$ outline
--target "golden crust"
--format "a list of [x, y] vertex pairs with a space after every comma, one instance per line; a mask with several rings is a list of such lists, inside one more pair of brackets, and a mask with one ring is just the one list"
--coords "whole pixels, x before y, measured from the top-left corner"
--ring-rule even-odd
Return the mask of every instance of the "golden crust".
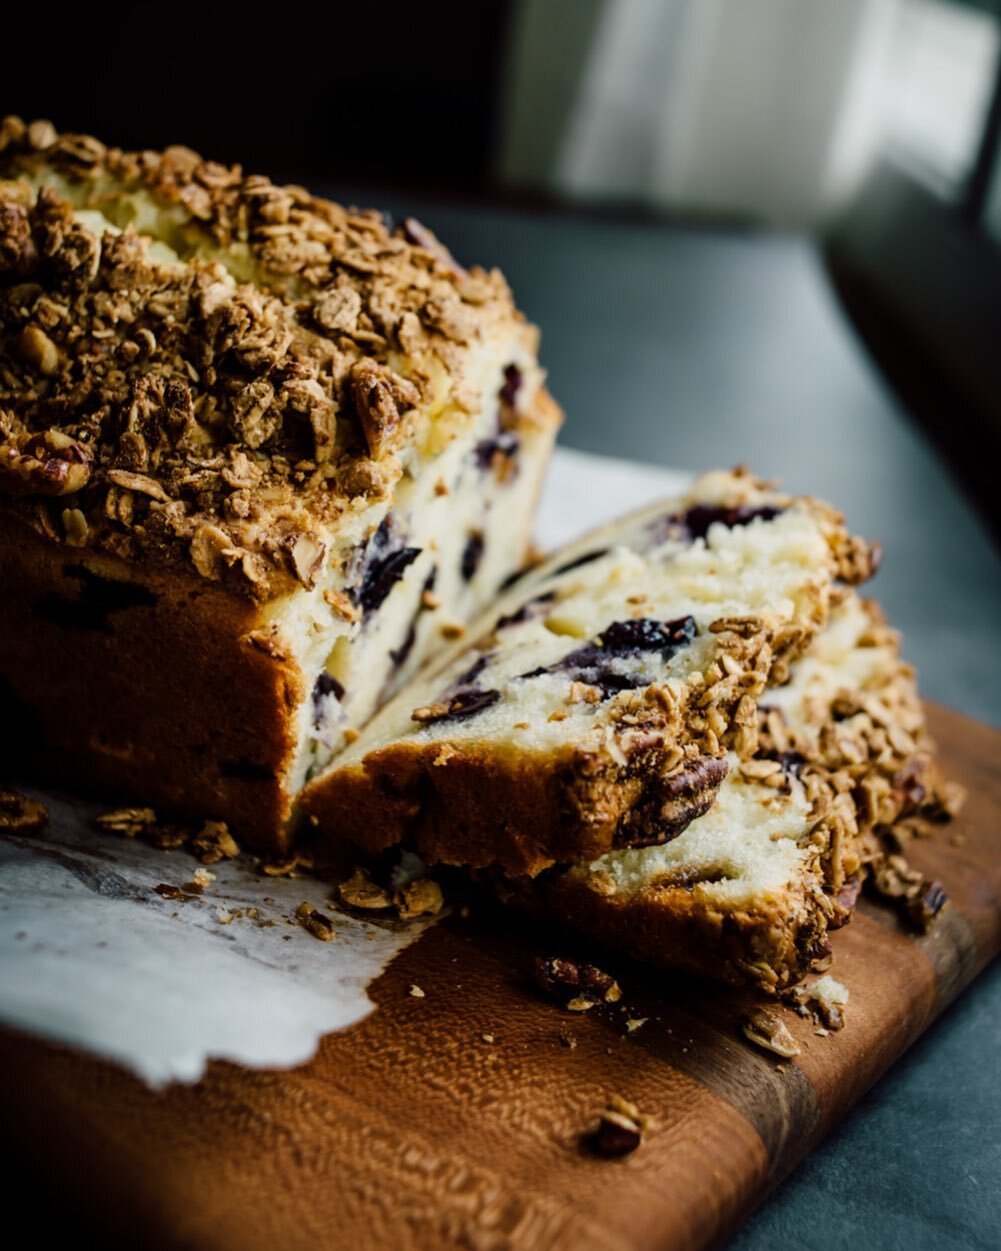
[[[501, 275], [460, 268], [430, 233], [412, 221], [391, 233], [378, 214], [356, 212], [172, 148], [161, 154], [120, 152], [85, 136], [58, 136], [49, 123], [0, 122], [0, 199], [0, 506], [27, 518], [48, 538], [138, 561], [188, 566], [259, 601], [311, 582], [336, 543], [339, 520], [367, 505], [390, 502], [402, 471], [401, 454], [424, 451], [443, 413], [456, 428], [472, 421], [480, 402], [475, 373], [483, 342], [509, 342], [531, 360], [538, 337], [517, 312]], [[88, 224], [87, 209], [96, 210], [123, 232]], [[69, 441], [40, 459], [38, 441]], [[60, 467], [69, 456], [78, 466], [71, 475]]]
[[635, 959], [737, 985], [753, 984], [772, 993], [791, 985], [824, 962], [831, 952], [826, 934], [832, 907], [815, 874], [807, 873], [800, 882], [740, 909], [724, 909], [701, 897], [691, 884], [656, 883], [628, 896], [604, 895], [583, 882], [555, 873], [530, 882], [497, 879], [495, 887], [502, 901], [541, 920], [577, 934], [590, 943], [620, 950]]
[[277, 853], [287, 850], [292, 799], [284, 782], [295, 748], [290, 713], [304, 695], [298, 666], [254, 640], [259, 615], [253, 604], [195, 575], [136, 570], [118, 559], [57, 548], [15, 519], [0, 517], [0, 733], [5, 760], [51, 782], [118, 799], [129, 798], [175, 816], [225, 820], [250, 845]]

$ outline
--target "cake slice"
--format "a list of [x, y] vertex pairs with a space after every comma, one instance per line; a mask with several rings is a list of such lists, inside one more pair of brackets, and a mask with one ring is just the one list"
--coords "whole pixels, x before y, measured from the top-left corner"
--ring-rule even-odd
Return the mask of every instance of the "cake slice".
[[250, 844], [280, 852], [290, 839], [296, 794], [409, 675], [484, 608], [525, 557], [536, 496], [560, 418], [536, 361], [537, 331], [518, 314], [501, 274], [462, 267], [423, 225], [409, 219], [400, 226], [207, 161], [185, 149], [130, 153], [10, 117], [0, 124], [0, 729], [5, 753], [52, 781], [96, 788], [180, 815], [224, 819]]
[[858, 580], [872, 572], [875, 553], [845, 532], [840, 516], [813, 500], [784, 495], [740, 472], [706, 475], [685, 498], [662, 503], [583, 538], [522, 578], [458, 647], [400, 693], [304, 792], [303, 805], [316, 825], [373, 853], [400, 842], [427, 860], [533, 876], [555, 863], [594, 859], [614, 849], [670, 841], [711, 806], [728, 767], [727, 750], [744, 759], [756, 750], [757, 700], [767, 681], [785, 679], [791, 662], [825, 623], [836, 577]]
[[866, 866], [879, 861], [875, 834], [916, 813], [936, 818], [951, 806], [951, 797], [935, 772], [911, 669], [900, 660], [896, 636], [885, 627], [877, 608], [842, 590], [825, 629], [792, 668], [789, 683], [765, 692], [759, 712], [763, 727], [757, 756], [747, 761], [730, 755], [730, 768], [712, 809], [665, 845], [614, 851], [592, 862], [550, 871], [533, 881], [498, 879], [497, 889], [505, 901], [598, 946], [616, 948], [634, 958], [738, 984], [750, 982], [770, 991], [780, 990], [825, 964], [830, 951], [827, 934], [849, 920]]

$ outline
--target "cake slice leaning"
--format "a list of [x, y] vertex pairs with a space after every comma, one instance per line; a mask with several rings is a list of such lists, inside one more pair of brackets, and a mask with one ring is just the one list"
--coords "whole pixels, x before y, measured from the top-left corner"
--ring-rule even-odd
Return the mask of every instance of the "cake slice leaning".
[[303, 793], [303, 808], [323, 830], [373, 853], [399, 842], [429, 861], [483, 868], [496, 865], [511, 875], [534, 875], [554, 864], [595, 858], [617, 848], [669, 841], [710, 807], [728, 768], [727, 751], [746, 759], [756, 748], [757, 700], [769, 678], [780, 679], [826, 621], [836, 578], [861, 579], [874, 568], [874, 552], [848, 535], [838, 514], [813, 500], [781, 494], [743, 473], [716, 473], [699, 480], [687, 496], [652, 507], [583, 538], [522, 578], [458, 647], [402, 691]]
[[911, 669], [900, 660], [896, 636], [884, 626], [877, 608], [842, 590], [825, 629], [792, 668], [789, 683], [764, 693], [759, 714], [763, 724], [758, 755], [744, 762], [731, 755], [730, 770], [711, 809], [665, 845], [615, 851], [591, 862], [553, 870], [532, 881], [497, 879], [497, 890], [503, 900], [596, 946], [616, 949], [630, 957], [736, 984], [749, 983], [776, 992], [826, 964], [831, 951], [827, 934], [849, 920], [863, 873], [875, 859], [873, 838], [906, 816], [940, 817], [952, 802], [934, 767]]

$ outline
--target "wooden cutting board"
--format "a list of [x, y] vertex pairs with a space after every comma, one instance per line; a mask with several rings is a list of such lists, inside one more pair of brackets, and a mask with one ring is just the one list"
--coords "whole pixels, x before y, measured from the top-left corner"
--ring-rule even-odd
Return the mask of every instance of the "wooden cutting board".
[[[913, 937], [886, 908], [865, 902], [849, 926], [834, 937], [834, 975], [850, 989], [847, 1026], [839, 1033], [817, 1037], [814, 1024], [781, 1009], [803, 1052], [791, 1063], [759, 1051], [743, 1040], [738, 1024], [755, 998], [605, 960], [624, 988], [623, 1003], [580, 1016], [563, 1012], [533, 991], [528, 974], [533, 958], [567, 946], [487, 907], [441, 923], [403, 953], [370, 990], [379, 1009], [357, 1027], [325, 1039], [314, 1062], [291, 1072], [252, 1072], [217, 1062], [199, 1085], [155, 1093], [110, 1065], [10, 1033], [0, 1034], [0, 1115], [5, 1135], [59, 1201], [79, 1204], [77, 1235], [95, 1221], [135, 1245], [247, 1251], [341, 1248], [599, 1249], [702, 1247], [723, 1237], [807, 1153], [1001, 948], [1001, 733], [936, 707], [929, 715], [949, 774], [971, 789], [966, 811], [939, 839], [918, 844], [911, 861], [944, 884], [952, 901], [928, 937]], [[610, 1095], [631, 1099], [656, 1122], [637, 1152], [621, 1160], [598, 1159], [580, 1141]], [[642, 1027], [627, 1032], [626, 1018], [648, 1018]]]

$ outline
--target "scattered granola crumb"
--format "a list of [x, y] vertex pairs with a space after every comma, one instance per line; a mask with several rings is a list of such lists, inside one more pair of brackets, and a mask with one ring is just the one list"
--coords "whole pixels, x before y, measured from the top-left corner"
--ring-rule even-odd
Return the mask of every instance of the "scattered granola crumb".
[[163, 898], [169, 900], [183, 900], [191, 897], [179, 887], [165, 883], [161, 883], [154, 886], [154, 891]]
[[534, 980], [540, 988], [571, 1011], [586, 1011], [601, 1002], [614, 1003], [621, 999], [622, 992], [617, 982], [609, 975], [591, 964], [554, 957], [537, 957], [534, 964]]
[[193, 872], [192, 879], [196, 884], [204, 889], [216, 880], [216, 874], [201, 866]]
[[388, 910], [392, 905], [392, 899], [388, 890], [372, 881], [367, 871], [360, 867], [356, 867], [352, 877], [337, 887], [337, 892], [342, 902], [351, 907], [361, 910], [375, 911]]
[[315, 909], [308, 902], [303, 901], [296, 910], [295, 916], [301, 926], [314, 937], [321, 941], [330, 941], [336, 936], [332, 921], [327, 916]]
[[224, 859], [231, 859], [239, 855], [240, 849], [223, 821], [205, 821], [192, 840], [192, 848], [204, 865], [212, 864]]
[[301, 851], [293, 853], [288, 859], [275, 862], [262, 862], [260, 867], [263, 874], [273, 877], [293, 877], [298, 867], [310, 870], [314, 869], [314, 861], [312, 855], [307, 852]]
[[36, 833], [47, 825], [49, 818], [48, 810], [42, 802], [30, 799], [14, 789], [0, 788], [0, 830], [21, 834]]
[[424, 990], [419, 986], [413, 983], [409, 990], [409, 996], [416, 998], [426, 998]]
[[817, 1023], [827, 1027], [825, 1032], [841, 1030], [845, 1024], [844, 1009], [849, 999], [849, 989], [828, 974], [806, 985], [790, 988], [781, 996], [802, 1016], [812, 1016]]
[[223, 907], [216, 908], [216, 920], [221, 925], [229, 925], [234, 919], [234, 913]]
[[650, 1127], [650, 1121], [634, 1104], [615, 1094], [601, 1113], [597, 1127], [586, 1136], [586, 1142], [595, 1153], [608, 1158], [619, 1158], [632, 1153], [640, 1146], [644, 1132]]
[[764, 1049], [785, 1058], [790, 1058], [801, 1053], [800, 1048], [784, 1023], [774, 1014], [764, 1009], [756, 1009], [745, 1021], [742, 1026], [743, 1033], [749, 1040]]
[[135, 837], [156, 823], [156, 813], [151, 807], [125, 807], [96, 815], [93, 822], [99, 829], [119, 834], [125, 837]]
[[627, 1031], [631, 1033], [639, 1029], [646, 1024], [649, 1018], [628, 1018], [625, 1023]]
[[418, 916], [436, 914], [441, 911], [444, 903], [441, 889], [437, 882], [428, 878], [420, 878], [403, 886], [394, 897], [394, 903], [401, 919], [411, 919]]
[[572, 1032], [564, 1030], [559, 1033], [559, 1040], [563, 1046], [570, 1050], [575, 1050], [578, 1045], [576, 1037]]
[[495, 1036], [492, 1034], [483, 1033], [481, 1036], [482, 1041], [489, 1044], [493, 1044], [495, 1040]]

